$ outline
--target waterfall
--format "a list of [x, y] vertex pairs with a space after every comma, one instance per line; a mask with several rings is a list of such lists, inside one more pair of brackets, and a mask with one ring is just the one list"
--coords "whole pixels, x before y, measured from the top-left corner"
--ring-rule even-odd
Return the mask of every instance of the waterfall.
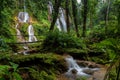
[[62, 31], [59, 18], [57, 18], [56, 23], [56, 25], [59, 31]]
[[[76, 80], [77, 78], [84, 77], [88, 78], [92, 76], [89, 74], [90, 73], [94, 73], [94, 71], [98, 71], [100, 69], [98, 68], [90, 68], [86, 66], [87, 67], [81, 67], [77, 64], [76, 60], [72, 59], [74, 58], [70, 56], [68, 57], [65, 58], [65, 59], [68, 65], [68, 71], [65, 73], [66, 77], [70, 78], [72, 80]], [[87, 72], [88, 71], [88, 74]]]
[[[24, 38], [19, 29], [19, 28], [23, 27], [20, 25], [26, 23], [31, 23], [30, 20], [30, 18], [28, 12], [26, 12], [26, 7], [25, 0], [24, 1], [24, 5], [23, 8], [24, 6], [24, 11], [23, 12], [19, 12], [17, 17], [18, 21], [15, 27], [17, 33], [17, 37], [19, 42], [26, 42], [25, 38]], [[28, 35], [29, 39], [28, 41], [30, 42], [37, 41], [37, 39], [34, 35], [34, 30], [32, 25], [31, 24], [28, 26], [28, 30], [27, 30], [29, 37]], [[24, 53], [22, 54], [27, 55], [28, 51], [29, 51], [29, 47], [28, 47], [27, 43], [24, 43], [23, 47], [24, 51], [20, 52], [17, 53]]]
[[25, 0], [24, 1], [24, 11], [23, 12], [19, 12], [18, 17], [19, 22], [24, 23], [25, 23], [29, 22], [30, 18], [29, 19], [29, 15], [26, 11], [26, 7]]
[[77, 0], [78, 4], [82, 3], [81, 2], [81, 0]]
[[30, 20], [29, 15], [27, 12], [19, 12], [18, 17], [18, 21], [22, 23], [24, 23], [29, 22], [29, 18]]
[[67, 27], [66, 20], [64, 14], [64, 9], [60, 7], [59, 9], [60, 19], [60, 20], [62, 24], [61, 24], [63, 28], [63, 31], [66, 32], [67, 32]]
[[53, 6], [51, 1], [49, 1], [48, 4], [48, 6], [47, 6], [49, 9], [50, 14], [52, 15], [53, 10]]
[[30, 42], [37, 41], [37, 39], [34, 35], [33, 25], [32, 27], [31, 23], [28, 27], [29, 40], [28, 41]]
[[24, 1], [24, 12], [26, 12], [26, 7], [25, 0]]
[[[64, 12], [64, 9], [63, 8], [59, 8], [59, 12], [58, 16], [59, 16], [56, 21], [56, 23], [55, 23], [59, 31], [62, 31], [67, 32], [67, 27], [66, 20], [64, 14], [65, 16]], [[52, 15], [53, 11], [53, 7], [52, 2], [49, 1], [48, 4], [48, 6], [47, 6], [49, 10], [49, 15]]]
[[17, 37], [19, 41], [24, 42], [25, 42], [25, 40], [21, 34], [20, 30], [18, 28], [19, 24], [17, 23], [15, 28], [17, 33]]
[[84, 77], [88, 78], [91, 77], [94, 72], [99, 70], [99, 68], [90, 68], [86, 66], [87, 67], [81, 67], [77, 64], [76, 60], [73, 59], [73, 57], [69, 56], [65, 58], [66, 61], [68, 65], [68, 70], [65, 74], [65, 76], [69, 78], [71, 80], [76, 80], [77, 78]]
[[84, 76], [88, 76], [86, 73], [82, 72], [84, 68], [81, 68], [72, 57], [68, 57], [64, 60], [66, 60], [68, 64], [68, 72], [66, 73], [71, 73], [72, 70], [76, 70], [77, 74], [76, 75]]

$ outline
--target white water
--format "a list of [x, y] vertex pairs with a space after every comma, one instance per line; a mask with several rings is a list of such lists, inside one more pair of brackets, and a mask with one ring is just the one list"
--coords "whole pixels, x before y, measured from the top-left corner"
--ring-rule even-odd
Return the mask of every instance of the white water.
[[[67, 27], [66, 20], [64, 14], [65, 16], [64, 11], [64, 9], [63, 8], [59, 8], [59, 12], [58, 17], [55, 24], [56, 24], [57, 27], [59, 31], [62, 31], [67, 32]], [[48, 3], [48, 7], [50, 12], [50, 15], [52, 15], [54, 9], [53, 8], [52, 2], [49, 1]]]
[[66, 60], [68, 64], [68, 72], [66, 73], [68, 73], [72, 72], [70, 71], [74, 69], [78, 72], [77, 73], [76, 75], [83, 76], [88, 76], [86, 73], [82, 72], [85, 68], [81, 68], [72, 57], [68, 57], [64, 60]]
[[[26, 42], [26, 41], [22, 34], [21, 33], [19, 29], [21, 28], [19, 27], [23, 27], [19, 25], [22, 23], [22, 24], [26, 23], [30, 23], [30, 19], [29, 15], [26, 11], [26, 9], [25, 0], [24, 1], [24, 12], [19, 12], [17, 19], [18, 17], [18, 21], [15, 27], [17, 33], [17, 37], [19, 42]], [[30, 42], [37, 41], [37, 39], [34, 35], [34, 30], [32, 25], [29, 25], [28, 28], [28, 30], [25, 30], [28, 32], [29, 36], [28, 35], [29, 39], [28, 41]], [[19, 53], [23, 53], [25, 55], [29, 55], [27, 54], [29, 50], [29, 49], [28, 45], [25, 43], [23, 47], [24, 51], [18, 52]], [[16, 53], [15, 52], [15, 54], [16, 54]]]
[[81, 0], [77, 0], [78, 4], [82, 3], [81, 2]]
[[64, 9], [60, 7], [59, 10], [60, 18], [62, 25], [64, 33], [65, 32], [67, 32], [67, 27], [66, 20], [64, 14]]
[[53, 11], [53, 6], [51, 1], [49, 1], [48, 4], [48, 6], [47, 6], [49, 9], [51, 16]]
[[[82, 76], [87, 77], [89, 77], [92, 76], [86, 73], [84, 73], [84, 70], [96, 71], [100, 69], [98, 68], [92, 68], [84, 67], [80, 67], [73, 58], [73, 57], [70, 56], [66, 58], [65, 59], [68, 65], [68, 71], [64, 74], [69, 78], [73, 79], [71, 80], [76, 80], [78, 78]], [[76, 73], [71, 72], [74, 70]]]
[[29, 22], [29, 18], [30, 20], [29, 15], [27, 12], [19, 12], [18, 17], [18, 21], [22, 23], [24, 23]]
[[59, 31], [62, 31], [60, 23], [59, 18], [57, 18], [56, 23], [56, 25]]
[[28, 41], [30, 42], [37, 41], [37, 39], [34, 35], [34, 30], [32, 25], [30, 24], [28, 27], [29, 40]]

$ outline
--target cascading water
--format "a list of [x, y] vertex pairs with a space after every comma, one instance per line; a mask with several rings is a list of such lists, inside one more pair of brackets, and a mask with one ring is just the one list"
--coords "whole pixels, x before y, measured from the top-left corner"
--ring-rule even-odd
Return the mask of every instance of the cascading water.
[[26, 12], [26, 5], [25, 2], [27, 1], [24, 0], [24, 12]]
[[70, 78], [72, 80], [76, 80], [78, 78], [82, 76], [85, 77], [89, 77], [92, 76], [86, 73], [84, 73], [84, 70], [88, 70], [88, 69], [92, 71], [96, 71], [100, 69], [98, 68], [93, 68], [93, 69], [86, 67], [80, 67], [73, 58], [73, 57], [70, 56], [66, 58], [65, 59], [68, 65], [68, 71], [65, 73], [66, 77]]
[[59, 10], [60, 18], [61, 24], [62, 22], [63, 31], [66, 32], [67, 32], [67, 26], [64, 14], [64, 9], [60, 7]]
[[30, 18], [29, 19], [29, 15], [26, 11], [26, 7], [25, 0], [24, 1], [24, 11], [23, 12], [19, 12], [18, 17], [19, 22], [24, 23], [29, 22]]
[[29, 14], [26, 12], [19, 12], [18, 17], [19, 22], [24, 23], [29, 22]]
[[17, 33], [17, 37], [19, 41], [24, 42], [25, 42], [25, 40], [21, 34], [20, 30], [18, 28], [19, 24], [17, 23], [15, 28]]
[[31, 23], [28, 27], [29, 40], [29, 42], [37, 41], [37, 39], [34, 35], [33, 25], [32, 27]]
[[[25, 0], [24, 1], [24, 12], [19, 12], [18, 17], [18, 21], [20, 21], [16, 24], [21, 23], [31, 23], [30, 20], [29, 14], [26, 12], [26, 7]], [[37, 40], [37, 39], [34, 35], [34, 30], [32, 25], [30, 24], [28, 27], [28, 32], [29, 38], [28, 42], [38, 41]], [[20, 31], [19, 30], [16, 31], [18, 32], [19, 31], [20, 34]]]
[[84, 76], [89, 76], [81, 71], [85, 68], [81, 68], [72, 57], [68, 57], [64, 60], [66, 60], [68, 64], [68, 72], [66, 73], [70, 73], [73, 69], [77, 71], [77, 75]]
[[[55, 23], [59, 31], [62, 31], [67, 32], [67, 27], [65, 18], [64, 13], [63, 9], [64, 10], [63, 8], [59, 8], [59, 12], [58, 16], [59, 16], [56, 21], [56, 23]], [[52, 15], [53, 9], [53, 7], [52, 2], [49, 1], [48, 3], [49, 15]]]
[[53, 7], [53, 6], [51, 1], [48, 1], [48, 6], [50, 14], [52, 15]]
[[62, 31], [59, 18], [57, 18], [56, 23], [57, 27], [59, 31]]
[[48, 6], [47, 4], [48, 12], [48, 19], [51, 23], [52, 20], [51, 15], [52, 17], [53, 7], [53, 6], [51, 1], [48, 1]]
[[81, 0], [77, 0], [78, 4], [82, 3], [81, 2]]
[[[27, 23], [31, 23], [30, 20], [29, 14], [26, 12], [26, 7], [25, 0], [24, 1], [24, 11], [23, 12], [19, 12], [17, 19], [18, 17], [18, 23], [17, 23], [15, 28], [17, 33], [18, 41], [22, 42], [26, 42], [26, 41], [22, 35], [19, 29], [21, 26], [20, 25], [20, 24]], [[37, 41], [37, 39], [34, 35], [34, 30], [32, 25], [30, 24], [28, 27], [29, 40], [27, 41], [30, 42]], [[23, 53], [25, 56], [29, 50], [28, 45], [25, 43], [23, 47], [24, 49], [24, 51], [18, 53]], [[19, 28], [18, 27], [19, 25]]]

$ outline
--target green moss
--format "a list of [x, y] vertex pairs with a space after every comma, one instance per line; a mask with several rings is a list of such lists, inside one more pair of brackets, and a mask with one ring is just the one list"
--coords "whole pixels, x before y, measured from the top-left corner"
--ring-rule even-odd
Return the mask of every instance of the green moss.
[[[17, 63], [27, 62], [32, 61], [39, 61], [36, 63], [42, 62], [46, 64], [48, 64], [53, 65], [54, 63], [55, 62], [63, 59], [63, 58], [57, 55], [55, 55], [51, 53], [46, 54], [40, 53], [42, 54], [33, 54], [25, 56], [23, 55], [18, 55], [6, 54], [2, 55], [4, 54], [0, 54], [0, 62], [2, 62], [2, 60], [6, 62], [8, 61], [9, 63], [9, 61]], [[31, 62], [31, 64], [32, 64], [32, 63]], [[33, 62], [33, 64], [34, 64], [34, 63]]]
[[[42, 52], [41, 54], [37, 54], [25, 55], [27, 56], [23, 55], [19, 55], [5, 54], [0, 54], [0, 62], [1, 64], [5, 64], [10, 65], [9, 62], [12, 62], [13, 65], [13, 66], [17, 66], [13, 64], [14, 63], [18, 64], [19, 66], [17, 69], [18, 72], [19, 70], [19, 74], [22, 76], [24, 75], [22, 74], [27, 74], [27, 76], [28, 74], [27, 79], [32, 80], [56, 80], [56, 75], [60, 73], [65, 71], [65, 62], [63, 57], [62, 56], [51, 53], [44, 54]], [[18, 77], [20, 76], [15, 73], [16, 77]], [[21, 78], [25, 79], [25, 77], [23, 77]]]

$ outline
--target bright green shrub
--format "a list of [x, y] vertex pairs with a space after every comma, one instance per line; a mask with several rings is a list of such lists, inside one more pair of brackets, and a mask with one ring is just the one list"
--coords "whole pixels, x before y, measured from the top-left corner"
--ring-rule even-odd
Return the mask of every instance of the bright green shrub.
[[60, 50], [66, 48], [75, 48], [82, 49], [86, 48], [86, 46], [84, 42], [80, 39], [78, 38], [65, 33], [59, 32], [52, 32], [48, 34], [43, 42], [42, 46], [43, 44], [43, 49], [50, 51], [55, 51]]

